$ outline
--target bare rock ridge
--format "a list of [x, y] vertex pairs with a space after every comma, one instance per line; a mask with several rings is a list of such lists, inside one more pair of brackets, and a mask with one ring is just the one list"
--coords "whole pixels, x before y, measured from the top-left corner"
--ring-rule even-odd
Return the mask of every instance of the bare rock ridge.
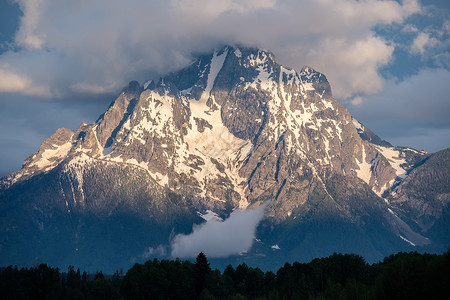
[[[280, 64], [272, 53], [259, 49], [226, 46], [212, 53], [199, 56], [189, 67], [143, 85], [132, 81], [94, 124], [82, 123], [76, 132], [61, 128], [42, 143], [40, 150], [25, 161], [22, 169], [0, 180], [0, 197], [3, 219], [11, 222], [2, 227], [0, 253], [12, 250], [7, 244], [12, 235], [40, 228], [38, 236], [52, 238], [46, 230], [46, 223], [52, 223], [55, 215], [75, 220], [64, 229], [71, 236], [64, 262], [76, 258], [87, 264], [94, 264], [97, 258], [89, 257], [71, 244], [75, 239], [87, 252], [95, 243], [90, 243], [92, 224], [98, 218], [109, 224], [112, 220], [134, 224], [136, 238], [146, 236], [148, 245], [155, 246], [166, 242], [174, 228], [180, 232], [189, 232], [192, 224], [201, 222], [199, 215], [211, 211], [224, 218], [233, 210], [257, 207], [269, 200], [265, 216], [258, 229], [257, 236], [259, 241], [248, 255], [276, 255], [269, 245], [280, 244], [281, 250], [275, 253], [281, 259], [303, 259], [335, 251], [360, 252], [373, 260], [389, 252], [418, 246], [429, 247], [446, 244], [433, 226], [441, 223], [442, 216], [448, 216], [448, 168], [441, 168], [427, 152], [404, 147], [395, 147], [380, 138], [350, 115], [346, 108], [333, 98], [330, 85], [324, 75], [307, 66], [299, 72]], [[23, 226], [6, 216], [6, 208], [11, 212], [26, 211], [31, 218]], [[409, 195], [423, 175], [428, 178], [421, 187], [423, 192], [434, 190], [437, 183], [441, 188], [438, 193], [426, 192], [424, 197]], [[143, 250], [140, 242], [130, 241], [137, 249], [125, 251], [130, 257]], [[45, 248], [33, 257], [46, 257]], [[434, 234], [432, 239], [426, 235], [429, 230]], [[440, 155], [448, 160], [448, 151]], [[160, 234], [153, 234], [157, 227]]]

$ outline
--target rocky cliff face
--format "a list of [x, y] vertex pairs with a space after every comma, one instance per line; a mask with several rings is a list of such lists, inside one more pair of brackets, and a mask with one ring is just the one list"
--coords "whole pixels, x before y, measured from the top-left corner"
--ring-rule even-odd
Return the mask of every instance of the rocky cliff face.
[[450, 241], [450, 230], [448, 224], [444, 220], [448, 219], [450, 215], [450, 179], [448, 170], [450, 170], [450, 149], [446, 149], [433, 154], [416, 166], [400, 185], [391, 190], [387, 198], [388, 198], [395, 209], [403, 217], [408, 216], [406, 219], [410, 220], [411, 226], [417, 228], [417, 231], [426, 233], [442, 243], [446, 247]]
[[[414, 174], [416, 164], [429, 155], [409, 148], [392, 147], [350, 116], [349, 112], [332, 97], [331, 88], [325, 76], [309, 67], [305, 67], [299, 72], [280, 64], [271, 52], [251, 48], [225, 47], [213, 53], [198, 57], [189, 67], [143, 86], [133, 81], [94, 124], [82, 124], [75, 133], [67, 129], [58, 129], [54, 135], [44, 141], [39, 151], [25, 161], [22, 169], [1, 179], [1, 200], [17, 203], [16, 192], [35, 178], [53, 176], [52, 185], [61, 187], [48, 192], [66, 215], [73, 215], [75, 210], [102, 216], [119, 215], [126, 211], [139, 216], [140, 220], [150, 220], [164, 227], [174, 223], [174, 217], [184, 216], [188, 222], [199, 222], [195, 215], [210, 210], [225, 218], [235, 208], [247, 209], [269, 202], [260, 234], [275, 239], [274, 234], [278, 229], [295, 224], [294, 228], [331, 216], [336, 222], [362, 228], [368, 224], [378, 224], [393, 237], [387, 248], [410, 243], [427, 244], [428, 240], [415, 232], [392, 211], [401, 207], [389, 203], [407, 202], [400, 192], [407, 187], [408, 173]], [[364, 241], [375, 247], [373, 237]], [[33, 196], [22, 194], [32, 204]], [[397, 196], [392, 196], [391, 189], [397, 187]], [[29, 204], [39, 210], [39, 205]]]

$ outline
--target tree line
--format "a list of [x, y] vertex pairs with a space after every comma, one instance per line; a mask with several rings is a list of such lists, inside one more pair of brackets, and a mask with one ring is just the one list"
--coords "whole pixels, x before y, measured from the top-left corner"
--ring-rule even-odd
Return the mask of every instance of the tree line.
[[13, 266], [0, 269], [0, 299], [7, 299], [450, 299], [450, 249], [442, 254], [421, 254], [417, 252], [400, 253], [389, 256], [379, 263], [369, 264], [360, 256], [352, 254], [334, 254], [328, 257], [315, 259], [308, 263], [287, 263], [276, 272], [269, 271], [265, 272], [258, 268], [253, 268], [243, 263], [235, 268], [229, 264], [222, 273], [217, 269], [212, 270], [205, 255], [200, 253], [195, 262], [177, 260], [150, 260], [142, 264], [137, 263], [123, 275], [120, 271], [106, 277], [101, 271], [94, 274], [82, 273], [70, 265], [66, 273], [45, 264], [29, 268], [20, 268]]

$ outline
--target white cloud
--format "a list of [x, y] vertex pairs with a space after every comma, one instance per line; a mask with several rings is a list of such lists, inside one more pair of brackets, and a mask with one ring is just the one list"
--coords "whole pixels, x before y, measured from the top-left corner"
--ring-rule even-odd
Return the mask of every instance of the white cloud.
[[21, 18], [21, 26], [16, 36], [16, 41], [18, 45], [30, 48], [42, 49], [44, 42], [45, 32], [39, 31], [37, 30], [42, 17], [41, 14], [45, 0], [16, 0], [20, 7], [23, 12], [23, 16]]
[[383, 39], [373, 36], [369, 36], [365, 39], [354, 40], [340, 39], [333, 39], [325, 40], [321, 46], [309, 51], [306, 56], [309, 61], [318, 69], [324, 72], [330, 80], [334, 95], [345, 98], [350, 97], [356, 93], [361, 93], [372, 94], [379, 91], [383, 88], [384, 80], [382, 76], [378, 73], [378, 69], [388, 63], [392, 57], [394, 47], [386, 43]]
[[[49, 86], [56, 96], [78, 91], [100, 93], [108, 88], [117, 88], [134, 79], [142, 81], [151, 76], [164, 73], [181, 67], [189, 63], [191, 53], [210, 50], [217, 45], [225, 43], [237, 43], [263, 47], [274, 52], [282, 63], [295, 67], [298, 71], [305, 64], [321, 70], [331, 81], [336, 97], [349, 97], [357, 93], [372, 93], [381, 89], [383, 82], [378, 70], [391, 60], [393, 46], [373, 34], [373, 26], [402, 23], [405, 18], [422, 10], [417, 0], [404, 0], [401, 5], [397, 1], [311, 0], [302, 1], [290, 0], [238, 1], [174, 0], [170, 1], [156, 0], [151, 1], [135, 0], [128, 1], [110, 0], [89, 1], [69, 0], [63, 2], [55, 0], [17, 0], [24, 14], [16, 38], [16, 43], [24, 48], [16, 52], [9, 51], [7, 55], [1, 55], [0, 60], [8, 63], [35, 82], [38, 78], [43, 86]], [[35, 69], [52, 70], [48, 77], [31, 70], [25, 62], [39, 51], [44, 55], [35, 61]]]
[[170, 2], [173, 9], [177, 16], [182, 18], [189, 17], [197, 19], [208, 22], [210, 22], [225, 13], [234, 11], [243, 14], [250, 13], [256, 10], [262, 9], [275, 8], [277, 0], [249, 0], [245, 1], [227, 0], [216, 1], [206, 0], [172, 0]]
[[448, 20], [447, 20], [443, 23], [442, 27], [442, 31], [441, 33], [442, 35], [446, 35], [450, 34], [450, 21]]
[[38, 95], [44, 97], [50, 97], [51, 94], [49, 88], [44, 86], [35, 85], [29, 77], [25, 75], [21, 74], [9, 69], [8, 66], [0, 66], [0, 92], [15, 93], [20, 93], [26, 95]]
[[404, 26], [401, 30], [401, 32], [408, 33], [417, 33], [419, 31], [417, 27], [411, 24], [408, 24]]
[[164, 256], [168, 253], [167, 252], [166, 246], [162, 245], [158, 245], [158, 246], [154, 248], [152, 247], [148, 247], [141, 256], [144, 259], [148, 259], [155, 256], [160, 256], [158, 257]]
[[180, 234], [174, 237], [171, 243], [171, 256], [183, 258], [192, 257], [196, 257], [199, 252], [204, 252], [206, 256], [213, 258], [220, 257], [227, 257], [231, 255], [237, 255], [250, 249], [255, 238], [255, 231], [258, 224], [264, 215], [264, 210], [268, 203], [266, 203], [255, 209], [250, 209], [244, 210], [238, 209], [231, 213], [230, 217], [223, 221], [213, 218], [202, 224], [193, 227], [193, 233], [186, 235]]
[[423, 32], [420, 32], [413, 41], [413, 42], [411, 46], [411, 53], [418, 54], [424, 54], [426, 50], [426, 48], [431, 48], [439, 44], [439, 42], [436, 38], [432, 37], [427, 33]]
[[364, 99], [360, 96], [357, 96], [355, 97], [349, 102], [353, 105], [359, 105], [363, 103]]
[[101, 85], [88, 83], [84, 82], [79, 82], [81, 83], [71, 84], [70, 87], [71, 89], [77, 92], [83, 93], [98, 94], [108, 93], [116, 89], [120, 87], [117, 83], [113, 83], [105, 85]]

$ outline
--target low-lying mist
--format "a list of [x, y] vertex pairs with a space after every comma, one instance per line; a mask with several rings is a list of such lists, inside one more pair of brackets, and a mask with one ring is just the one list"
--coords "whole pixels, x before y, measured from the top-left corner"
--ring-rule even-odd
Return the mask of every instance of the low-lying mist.
[[248, 251], [251, 247], [255, 239], [255, 232], [258, 224], [264, 216], [264, 211], [268, 202], [255, 209], [248, 209], [246, 210], [238, 209], [232, 212], [229, 218], [223, 221], [213, 218], [199, 225], [194, 224], [192, 233], [188, 235], [179, 234], [174, 237], [171, 243], [171, 257], [185, 258], [196, 257], [199, 252], [203, 252], [207, 256], [211, 258], [221, 258], [239, 254]]

